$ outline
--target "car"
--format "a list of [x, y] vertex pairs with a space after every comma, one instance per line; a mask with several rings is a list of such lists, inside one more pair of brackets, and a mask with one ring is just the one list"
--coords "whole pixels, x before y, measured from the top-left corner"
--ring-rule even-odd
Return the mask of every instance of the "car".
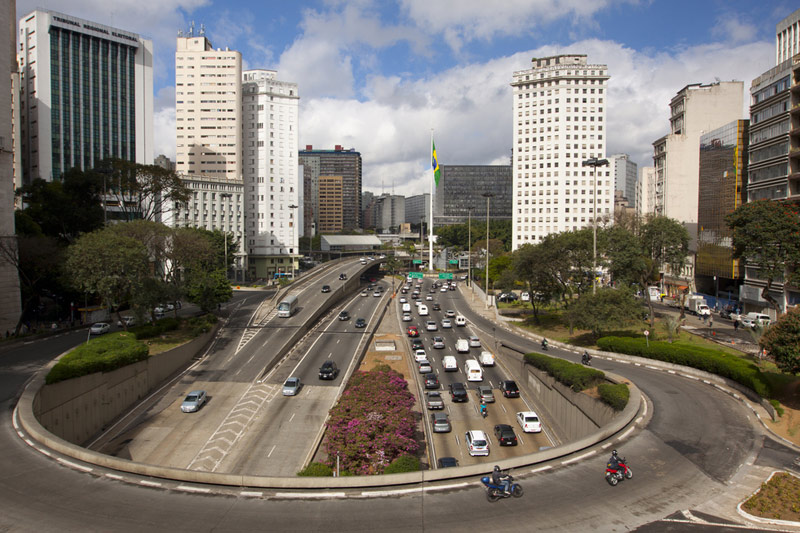
[[167, 311], [171, 311], [175, 310], [175, 305], [172, 303], [167, 303], [165, 306]]
[[458, 467], [459, 464], [457, 459], [453, 457], [448, 456], [446, 457], [440, 457], [437, 462], [439, 468], [443, 468]]
[[402, 316], [402, 321], [409, 322], [407, 321], [412, 321], [412, 317], [410, 313], [404, 313]]
[[447, 413], [443, 412], [437, 412], [431, 414], [431, 422], [434, 433], [446, 433], [451, 431], [451, 425]]
[[346, 273], [340, 273], [339, 276], [339, 280], [347, 280], [347, 277]]
[[408, 291], [405, 287], [400, 290], [401, 294], [405, 294], [404, 295], [408, 293]]
[[329, 285], [323, 285], [321, 289], [321, 292], [324, 293], [328, 293], [332, 290], [331, 289]]
[[456, 342], [456, 349], [457, 353], [469, 353], [469, 343], [467, 339], [458, 339]]
[[428, 410], [444, 409], [444, 403], [440, 393], [437, 389], [437, 391], [426, 391], [426, 404]]
[[362, 296], [360, 297], [368, 297], [369, 295], [369, 291], [365, 290], [363, 290], [360, 295]]
[[119, 327], [131, 327], [135, 325], [136, 325], [136, 318], [133, 316], [123, 316], [117, 323], [118, 328]]
[[502, 293], [498, 296], [497, 300], [501, 302], [512, 302], [517, 300], [518, 299], [515, 293], [511, 292], [507, 293]]
[[500, 382], [500, 389], [504, 397], [509, 398], [517, 398], [521, 395], [518, 387], [515, 381], [511, 380], [504, 380]]
[[417, 300], [419, 297], [419, 295], [415, 293], [412, 293], [410, 297], [412, 298], [410, 299]]
[[436, 322], [434, 321], [427, 321], [426, 324], [426, 330], [429, 331], [438, 331], [438, 327]]
[[723, 318], [729, 319], [733, 319], [735, 315], [735, 307], [731, 305], [725, 305], [719, 312], [720, 317]]
[[433, 348], [436, 349], [441, 349], [445, 348], [445, 345], [444, 338], [440, 336], [434, 336], [433, 339]]
[[480, 341], [478, 337], [473, 335], [474, 336], [470, 336], [468, 340], [470, 348], [471, 347], [481, 347], [481, 345]]
[[373, 297], [380, 297], [382, 296], [382, 292], [377, 290], [373, 292]]
[[451, 398], [453, 402], [468, 402], [468, 396], [466, 388], [464, 384], [459, 382], [454, 382], [449, 385], [450, 390]]
[[419, 363], [423, 361], [427, 361], [427, 355], [425, 351], [426, 350], [419, 348], [421, 349], [416, 349], [414, 353], [415, 362]]
[[103, 322], [99, 322], [91, 325], [89, 331], [90, 335], [100, 335], [110, 332], [111, 326], [107, 323]]
[[350, 315], [349, 315], [348, 311], [344, 310], [340, 312], [338, 316], [338, 320], [342, 321], [346, 321], [350, 319]]
[[480, 401], [484, 403], [495, 403], [495, 398], [491, 386], [487, 385], [479, 385], [477, 388], [477, 394]]
[[421, 300], [417, 300], [414, 302], [416, 307], [418, 308], [422, 305], [422, 301]]
[[435, 373], [432, 372], [425, 374], [424, 379], [425, 389], [438, 389], [440, 385], [439, 381]]
[[430, 314], [426, 305], [420, 305], [418, 308], [418, 312], [420, 316], [427, 316]]
[[455, 282], [451, 282], [448, 288], [451, 291], [455, 291], [457, 286]]
[[354, 325], [357, 328], [365, 328], [366, 326], [366, 322], [364, 318], [357, 318]]
[[516, 417], [517, 421], [524, 432], [538, 433], [542, 431], [541, 423], [537, 414], [532, 411], [524, 411], [516, 413]]
[[485, 433], [481, 430], [470, 430], [465, 433], [465, 442], [470, 456], [489, 456], [489, 443]]
[[432, 301], [433, 299], [432, 295], [428, 294], [425, 299], [427, 301]]
[[419, 331], [417, 327], [418, 326], [410, 326], [406, 329], [408, 337], [418, 337], [419, 335]]
[[441, 309], [441, 307], [439, 303], [434, 302], [432, 306], [432, 309], [436, 311], [440, 311]]
[[154, 309], [154, 314], [157, 315], [161, 315], [163, 316], [166, 311], [166, 309], [164, 305], [162, 304], [163, 305], [156, 306]]
[[442, 361], [442, 365], [445, 372], [451, 372], [458, 371], [457, 361], [455, 356], [450, 355], [443, 357]]
[[203, 390], [196, 390], [188, 393], [181, 405], [181, 411], [185, 413], [196, 412], [207, 402], [207, 393]]
[[326, 360], [322, 365], [319, 370], [319, 379], [326, 380], [332, 380], [336, 378], [339, 374], [339, 370], [335, 362], [331, 360]]
[[425, 360], [419, 361], [418, 365], [419, 373], [423, 374], [427, 374], [432, 372], [432, 368], [429, 361], [427, 359], [423, 359]]
[[446, 285], [444, 285], [440, 288], [440, 292], [444, 293], [448, 292], [446, 291], [448, 290]]
[[408, 302], [407, 298], [403, 297], [400, 297], [399, 299], [399, 303], [403, 304], [404, 303], [408, 303]]
[[445, 312], [445, 316], [449, 318], [452, 318], [456, 316], [455, 310], [449, 309]]
[[298, 394], [301, 387], [301, 381], [299, 377], [289, 377], [284, 383], [282, 391], [283, 396], [294, 396]]
[[444, 328], [452, 328], [452, 321], [448, 318], [444, 318], [443, 320], [442, 318], [441, 327]]
[[530, 294], [527, 292], [522, 292], [520, 296], [520, 300], [524, 302], [529, 302], [531, 298], [530, 299]]
[[455, 317], [455, 323], [457, 327], [462, 327], [466, 326], [466, 321], [465, 317], [459, 315]]
[[507, 424], [499, 424], [494, 426], [494, 431], [497, 441], [500, 446], [516, 446], [518, 443], [517, 438], [511, 426]]
[[424, 347], [423, 340], [419, 338], [414, 338], [411, 342], [411, 346], [413, 350], [424, 349]]

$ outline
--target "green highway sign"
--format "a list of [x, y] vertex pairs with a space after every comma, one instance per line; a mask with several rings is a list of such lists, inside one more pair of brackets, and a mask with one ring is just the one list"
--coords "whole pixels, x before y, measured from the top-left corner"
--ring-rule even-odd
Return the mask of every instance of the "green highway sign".
[[424, 274], [420, 272], [410, 272], [409, 275], [409, 277], [413, 279], [415, 278], [419, 279], [423, 279], [424, 278]]
[[413, 262], [413, 264], [421, 264], [422, 262], [422, 260], [420, 259], [415, 259], [411, 262]]
[[459, 260], [457, 259], [450, 259], [449, 262], [449, 264], [453, 265], [457, 265], [459, 262]]
[[453, 273], [440, 273], [438, 277], [440, 278], [438, 279], [443, 279], [452, 280], [454, 276], [453, 277]]

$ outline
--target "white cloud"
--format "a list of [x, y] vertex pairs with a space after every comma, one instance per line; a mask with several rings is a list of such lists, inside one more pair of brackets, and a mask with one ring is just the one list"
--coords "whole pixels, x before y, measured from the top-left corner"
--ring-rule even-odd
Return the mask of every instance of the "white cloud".
[[733, 13], [728, 12], [721, 16], [716, 20], [711, 32], [712, 36], [720, 39], [725, 42], [738, 43], [751, 42], [756, 38], [758, 31], [755, 25], [742, 20]]
[[154, 118], [153, 122], [154, 136], [154, 156], [161, 154], [168, 156], [173, 161], [175, 161], [176, 144], [175, 95], [175, 91], [174, 87], [164, 87], [157, 93], [154, 104]]

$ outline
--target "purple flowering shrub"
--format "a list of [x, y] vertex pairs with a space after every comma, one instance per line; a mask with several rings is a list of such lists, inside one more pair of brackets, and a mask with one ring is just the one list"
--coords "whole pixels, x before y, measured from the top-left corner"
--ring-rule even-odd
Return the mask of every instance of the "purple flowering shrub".
[[357, 475], [381, 474], [393, 460], [402, 455], [415, 455], [420, 445], [414, 437], [417, 425], [416, 414], [411, 410], [415, 400], [402, 376], [388, 367], [380, 367], [368, 372], [359, 371], [354, 374], [336, 406], [331, 409], [327, 428], [325, 448], [328, 456], [328, 464], [335, 469], [337, 453], [339, 457], [341, 470]]

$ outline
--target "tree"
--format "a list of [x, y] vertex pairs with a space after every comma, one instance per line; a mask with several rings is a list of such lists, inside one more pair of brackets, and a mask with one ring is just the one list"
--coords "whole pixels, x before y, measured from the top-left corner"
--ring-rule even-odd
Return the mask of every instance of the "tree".
[[781, 371], [796, 375], [800, 374], [800, 308], [796, 308], [783, 315], [761, 335], [759, 344], [764, 349], [774, 358], [776, 364]]
[[221, 269], [211, 271], [195, 270], [188, 274], [186, 293], [189, 301], [198, 305], [203, 311], [208, 312], [213, 310], [220, 304], [228, 301], [232, 295], [232, 289], [229, 281]]
[[493, 285], [497, 283], [505, 272], [511, 269], [512, 265], [512, 257], [509, 255], [501, 255], [497, 256], [494, 256], [490, 258], [488, 271], [490, 284]]
[[572, 323], [581, 328], [590, 330], [595, 338], [599, 338], [603, 333], [616, 327], [634, 324], [641, 311], [640, 303], [636, 300], [629, 290], [623, 289], [601, 288], [594, 294], [588, 292], [582, 295], [568, 310], [568, 314]]
[[176, 173], [156, 165], [146, 165], [124, 160], [111, 158], [101, 162], [95, 170], [105, 177], [103, 193], [115, 199], [124, 219], [128, 221], [140, 219], [155, 221], [159, 215], [163, 215], [172, 211], [174, 205], [186, 203], [190, 196], [189, 190]]
[[744, 204], [726, 216], [726, 222], [733, 231], [733, 257], [744, 259], [750, 267], [755, 267], [758, 271], [758, 278], [766, 282], [760, 295], [780, 314], [780, 305], [770, 293], [775, 282], [796, 285], [800, 284], [800, 219], [797, 205], [768, 200], [759, 200]]
[[526, 283], [530, 297], [530, 302], [533, 310], [535, 323], [539, 324], [538, 309], [538, 302], [549, 301], [559, 292], [554, 280], [544, 268], [547, 258], [547, 250], [540, 244], [524, 244], [514, 252], [512, 267], [516, 278]]

